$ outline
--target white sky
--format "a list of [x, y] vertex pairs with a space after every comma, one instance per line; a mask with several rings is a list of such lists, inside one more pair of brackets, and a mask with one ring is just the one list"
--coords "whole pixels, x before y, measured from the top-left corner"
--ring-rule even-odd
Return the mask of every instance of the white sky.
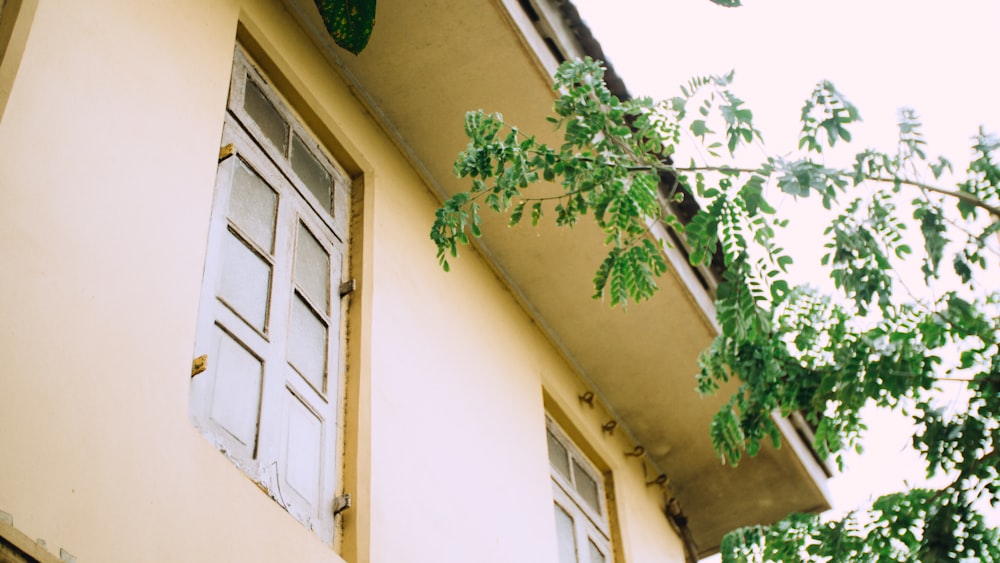
[[[914, 107], [922, 120], [929, 155], [943, 154], [962, 169], [968, 162], [970, 138], [982, 124], [988, 132], [1000, 133], [1000, 73], [997, 68], [1000, 43], [995, 32], [1000, 20], [1000, 0], [955, 0], [948, 2], [921, 0], [746, 0], [743, 8], [722, 8], [706, 0], [573, 0], [632, 94], [660, 99], [679, 95], [678, 86], [692, 76], [736, 71], [735, 91], [754, 112], [756, 126], [762, 130], [768, 150], [781, 155], [795, 147], [800, 106], [819, 80], [828, 79], [858, 107], [864, 122], [852, 129], [856, 150], [874, 145], [890, 153], [895, 145], [897, 108]], [[906, 451], [911, 432], [903, 419], [879, 416], [868, 420], [878, 435], [868, 442], [866, 456], [851, 461], [848, 473], [829, 482], [837, 512], [844, 512], [871, 498], [920, 481], [923, 473], [918, 455]], [[803, 231], [785, 243], [799, 264], [821, 256], [821, 231]]]

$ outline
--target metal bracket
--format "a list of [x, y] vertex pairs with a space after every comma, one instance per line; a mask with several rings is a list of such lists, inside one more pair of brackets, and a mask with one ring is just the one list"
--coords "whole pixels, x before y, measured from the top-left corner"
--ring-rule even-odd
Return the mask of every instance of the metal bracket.
[[191, 377], [193, 377], [207, 370], [207, 355], [201, 355], [193, 360], [192, 366]]
[[648, 487], [654, 485], [658, 485], [663, 488], [668, 482], [668, 478], [666, 474], [661, 474], [652, 481], [647, 482], [646, 485]]
[[345, 510], [351, 507], [351, 497], [350, 493], [345, 493], [334, 498], [333, 505], [333, 514], [334, 516], [338, 515]]
[[627, 457], [642, 457], [645, 453], [645, 447], [639, 445], [634, 448], [632, 452], [626, 452], [623, 454]]
[[349, 280], [342, 283], [339, 288], [339, 293], [340, 297], [344, 297], [349, 294], [356, 290], [356, 280], [353, 278]]
[[218, 162], [221, 162], [232, 156], [235, 152], [234, 144], [231, 143], [224, 146], [220, 147]]

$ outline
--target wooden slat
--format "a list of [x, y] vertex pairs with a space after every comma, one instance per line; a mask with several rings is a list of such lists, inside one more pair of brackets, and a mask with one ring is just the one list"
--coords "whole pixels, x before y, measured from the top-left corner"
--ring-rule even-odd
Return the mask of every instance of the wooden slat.
[[26, 535], [1, 519], [0, 522], [0, 563], [61, 563], [57, 557], [47, 551]]

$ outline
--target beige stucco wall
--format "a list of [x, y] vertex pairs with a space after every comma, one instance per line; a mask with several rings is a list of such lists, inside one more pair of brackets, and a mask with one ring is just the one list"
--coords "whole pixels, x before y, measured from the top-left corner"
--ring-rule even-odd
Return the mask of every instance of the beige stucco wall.
[[85, 561], [337, 561], [341, 559], [283, 511], [200, 436], [188, 419], [188, 381], [208, 221], [235, 37], [238, 31], [279, 75], [276, 83], [297, 91], [308, 121], [363, 180], [358, 185], [354, 275], [361, 282], [350, 306], [346, 486], [356, 496], [339, 547], [351, 562], [553, 561], [555, 541], [544, 429], [545, 405], [580, 442], [597, 465], [613, 475], [621, 553], [628, 561], [682, 560], [681, 547], [660, 511], [662, 492], [646, 485], [642, 464], [622, 454], [634, 447], [620, 432], [610, 437], [599, 430], [609, 414], [582, 406], [576, 398], [586, 388], [484, 262], [468, 251], [449, 275], [439, 271], [427, 232], [437, 202], [406, 160], [276, 1], [179, 0], [171, 3], [94, 0], [88, 3], [39, 0], [0, 127], [0, 319], [0, 510], [13, 514], [15, 527]]

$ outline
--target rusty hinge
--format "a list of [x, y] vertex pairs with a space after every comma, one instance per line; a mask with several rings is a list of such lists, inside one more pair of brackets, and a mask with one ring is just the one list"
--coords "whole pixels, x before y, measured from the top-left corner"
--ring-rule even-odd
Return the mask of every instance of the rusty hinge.
[[349, 280], [342, 283], [339, 288], [339, 293], [340, 297], [344, 297], [349, 294], [356, 290], [356, 280], [353, 278]]
[[207, 355], [201, 355], [193, 360], [192, 366], [191, 377], [193, 377], [203, 372], [207, 369]]
[[351, 497], [350, 493], [345, 493], [336, 497], [335, 498], [333, 504], [333, 512], [334, 516], [338, 515], [345, 510], [351, 507]]
[[224, 146], [220, 147], [218, 162], [221, 162], [232, 156], [235, 152], [234, 144], [231, 143]]

